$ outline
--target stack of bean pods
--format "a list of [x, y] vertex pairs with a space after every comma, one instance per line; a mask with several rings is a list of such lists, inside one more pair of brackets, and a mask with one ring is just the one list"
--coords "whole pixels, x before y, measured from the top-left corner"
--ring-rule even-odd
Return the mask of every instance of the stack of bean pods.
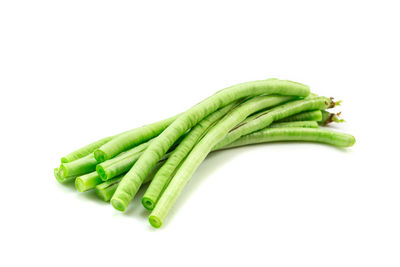
[[207, 155], [212, 151], [259, 143], [282, 141], [301, 141], [318, 142], [340, 147], [351, 147], [356, 141], [352, 135], [319, 128], [331, 122], [341, 122], [338, 115], [325, 110], [335, 107], [338, 103], [329, 98], [310, 93], [309, 86], [286, 80], [268, 79], [243, 83], [226, 88], [209, 97], [186, 111], [173, 117], [124, 132], [114, 136], [104, 138], [77, 150], [61, 158], [61, 166], [54, 170], [55, 178], [62, 183], [74, 180], [78, 192], [94, 190], [100, 199], [111, 203], [114, 208], [124, 212], [143, 183], [151, 182], [142, 198], [143, 207], [151, 211], [149, 222], [154, 227], [160, 227], [190, 178]]

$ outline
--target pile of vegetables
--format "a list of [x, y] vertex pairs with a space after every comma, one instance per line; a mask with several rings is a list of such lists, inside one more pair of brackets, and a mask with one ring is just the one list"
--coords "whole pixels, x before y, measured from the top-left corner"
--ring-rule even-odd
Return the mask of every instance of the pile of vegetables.
[[104, 138], [77, 150], [61, 158], [61, 166], [54, 170], [55, 178], [62, 183], [75, 180], [75, 186], [79, 192], [94, 190], [100, 199], [111, 203], [114, 208], [124, 212], [143, 183], [151, 182], [142, 198], [143, 207], [151, 211], [149, 222], [154, 227], [159, 228], [165, 219], [187, 183], [203, 160], [212, 151], [259, 143], [282, 141], [306, 141], [323, 143], [339, 147], [351, 147], [355, 142], [355, 138], [351, 135], [320, 128], [332, 122], [341, 122], [339, 115], [326, 111], [338, 105], [333, 99], [311, 93], [308, 86], [288, 80], [269, 79], [243, 83], [223, 89], [182, 113], [170, 118], [127, 131], [117, 135]]

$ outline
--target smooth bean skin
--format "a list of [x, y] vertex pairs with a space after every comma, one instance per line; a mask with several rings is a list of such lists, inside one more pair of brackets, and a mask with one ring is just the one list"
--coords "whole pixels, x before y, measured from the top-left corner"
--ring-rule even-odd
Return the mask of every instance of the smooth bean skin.
[[246, 97], [267, 94], [278, 94], [305, 97], [309, 94], [310, 90], [308, 86], [295, 82], [273, 79], [275, 80], [267, 80], [248, 82], [229, 87], [220, 91], [194, 106], [185, 112], [180, 116], [153, 141], [136, 163], [124, 177], [120, 183], [111, 201], [112, 206], [117, 210], [124, 211], [129, 204], [151, 169], [163, 156], [179, 137], [207, 116], [222, 107], [239, 99]]

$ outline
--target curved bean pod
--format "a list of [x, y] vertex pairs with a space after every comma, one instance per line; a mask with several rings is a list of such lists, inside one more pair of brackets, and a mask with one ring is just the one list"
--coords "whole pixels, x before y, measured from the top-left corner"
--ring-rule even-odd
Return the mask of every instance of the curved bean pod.
[[117, 210], [124, 211], [127, 207], [152, 167], [158, 162], [179, 137], [207, 116], [222, 107], [244, 97], [266, 94], [276, 94], [298, 96], [307, 96], [310, 91], [308, 86], [294, 82], [274, 79], [275, 80], [267, 80], [248, 82], [229, 87], [220, 91], [194, 106], [181, 115], [153, 141], [136, 163], [124, 177], [120, 183], [111, 201], [112, 206]]
[[[160, 228], [164, 220], [186, 184], [198, 166], [209, 152], [209, 147], [208, 142], [212, 142], [213, 138], [218, 136], [219, 129], [216, 125], [199, 143], [188, 156], [160, 198], [157, 204], [149, 217], [149, 221], [152, 226], [156, 228]], [[321, 129], [307, 128], [271, 128], [241, 137], [232, 144], [228, 145], [227, 147], [241, 146], [255, 143], [279, 141], [291, 141], [289, 140], [319, 142], [341, 147], [345, 147], [352, 146], [355, 142], [354, 137], [350, 135]]]
[[[109, 201], [114, 193], [117, 187], [119, 182], [122, 178], [122, 176], [118, 176], [118, 178], [113, 178], [105, 182], [104, 183], [101, 179], [86, 177], [83, 182], [85, 184], [80, 187], [82, 188], [86, 187], [86, 190], [92, 189], [94, 184], [96, 185], [95, 189], [97, 194], [101, 199], [105, 201]], [[268, 127], [276, 127], [274, 128], [283, 127], [313, 127], [317, 128], [318, 124], [313, 121], [305, 121], [303, 122], [300, 121], [296, 122], [274, 123]], [[158, 172], [155, 168], [149, 176], [147, 180], [153, 180], [156, 178], [152, 176], [156, 176]], [[158, 165], [162, 168], [163, 165]], [[78, 176], [77, 180], [80, 178]]]
[[[175, 171], [180, 164], [186, 157], [198, 141], [208, 129], [213, 124], [224, 116], [237, 104], [233, 103], [224, 107], [210, 115], [197, 124], [176, 148], [169, 157], [166, 162], [155, 176], [149, 187], [146, 191], [142, 199], [142, 203], [145, 208], [152, 210], [163, 191], [173, 175]], [[277, 105], [293, 99], [293, 96], [270, 96], [266, 97], [261, 97], [256, 100], [261, 108], [265, 108]]]

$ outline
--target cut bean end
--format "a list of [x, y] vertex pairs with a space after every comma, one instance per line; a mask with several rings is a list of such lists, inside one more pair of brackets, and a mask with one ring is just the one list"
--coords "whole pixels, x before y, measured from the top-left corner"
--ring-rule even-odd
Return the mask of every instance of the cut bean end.
[[68, 171], [66, 167], [62, 164], [61, 164], [58, 171], [58, 175], [60, 179], [61, 180], [62, 180], [67, 177], [68, 177]]
[[152, 210], [153, 210], [155, 205], [154, 205], [155, 203], [151, 199], [147, 197], [143, 197], [142, 200], [142, 205], [147, 209], [151, 211]]
[[59, 175], [59, 168], [55, 168], [54, 171], [54, 175], [57, 181], [61, 183], [62, 181], [62, 180]]
[[115, 209], [119, 211], [124, 212], [126, 208], [126, 206], [121, 200], [114, 198], [112, 199], [111, 200], [111, 204]]
[[100, 178], [104, 181], [108, 180], [107, 177], [107, 175], [104, 169], [101, 165], [97, 165], [96, 168], [96, 170]]
[[84, 183], [82, 179], [79, 177], [75, 179], [75, 185], [76, 189], [80, 192], [84, 192], [87, 191], [87, 188], [86, 188]]
[[162, 225], [162, 221], [157, 217], [153, 215], [150, 215], [149, 217], [149, 221], [151, 225], [155, 228], [160, 228]]

